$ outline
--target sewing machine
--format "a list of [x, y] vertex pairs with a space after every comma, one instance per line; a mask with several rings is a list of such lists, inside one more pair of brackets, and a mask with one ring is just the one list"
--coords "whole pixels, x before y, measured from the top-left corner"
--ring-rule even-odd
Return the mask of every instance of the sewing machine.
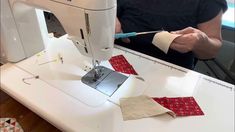
[[[113, 41], [113, 31], [114, 15], [111, 20], [104, 21], [100, 19], [88, 22], [91, 24], [102, 24], [106, 22], [110, 24], [110, 29], [97, 31], [98, 36], [89, 36], [84, 22], [78, 22], [87, 18], [83, 14], [76, 12], [81, 9], [74, 6], [67, 8], [71, 2], [80, 2], [77, 0], [30, 0], [10, 0], [2, 0], [1, 8], [5, 12], [1, 15], [2, 19], [7, 21], [1, 21], [1, 44], [7, 43], [4, 48], [9, 61], [18, 61], [28, 56], [28, 58], [16, 63], [8, 63], [1, 66], [1, 89], [15, 99], [61, 130], [71, 132], [139, 132], [145, 131], [150, 132], [160, 131], [169, 132], [191, 132], [208, 131], [219, 132], [223, 131], [230, 132], [234, 132], [234, 93], [235, 89], [233, 85], [169, 63], [125, 48], [116, 46], [115, 49], [110, 44], [110, 50], [105, 50], [107, 54], [100, 53], [98, 49], [103, 47], [96, 47], [97, 53], [100, 58], [94, 58], [99, 61], [108, 59], [111, 54], [111, 49], [113, 48], [113, 55], [123, 55], [134, 68], [138, 72], [139, 76], [127, 75], [123, 75], [128, 77], [122, 85], [110, 96], [98, 91], [83, 83], [82, 79], [93, 66], [92, 59], [93, 53], [89, 58], [85, 56], [93, 52], [92, 46], [88, 42], [89, 38], [94, 42], [100, 42], [96, 40], [102, 37], [109, 40], [112, 45]], [[152, 97], [178, 97], [193, 96], [205, 114], [204, 116], [178, 117], [174, 119], [169, 115], [164, 115], [155, 117], [129, 121], [123, 121], [122, 114], [119, 104], [119, 99], [124, 97], [137, 96], [143, 94]], [[54, 12], [55, 7], [59, 7], [58, 13], [60, 14], [64, 21], [82, 23], [84, 35], [88, 35], [84, 41], [86, 41], [88, 53], [86, 51], [82, 45], [76, 45], [76, 40], [81, 40], [72, 34], [81, 34], [80, 28], [70, 23], [67, 28], [79, 29], [70, 34], [66, 31], [69, 34], [59, 38], [47, 37], [47, 31], [45, 26], [45, 22], [42, 21], [44, 17], [41, 11], [34, 9], [27, 5]], [[89, 14], [97, 11], [93, 9], [111, 9], [107, 16], [116, 12], [111, 10], [112, 5], [115, 5], [112, 0], [106, 0], [106, 4], [101, 0], [97, 0], [97, 3], [89, 3], [89, 0], [85, 0], [78, 4], [92, 11], [86, 10]], [[108, 61], [103, 61], [99, 64], [112, 70], [112, 67]], [[50, 61], [56, 59], [59, 53], [63, 58], [63, 63], [55, 61]], [[34, 49], [38, 49], [33, 52], [23, 47], [28, 47]], [[45, 45], [35, 48], [34, 46], [42, 44], [43, 41]], [[110, 36], [105, 38], [103, 33]], [[93, 35], [93, 28], [89, 28]], [[37, 39], [31, 35], [38, 35]], [[68, 18], [74, 15], [78, 17]], [[10, 16], [13, 11], [14, 17]], [[103, 8], [104, 4], [107, 8]]]
[[[114, 35], [116, 12], [116, 0], [88, 0], [84, 1], [80, 0], [30, 0], [9, 0], [10, 10], [12, 11], [15, 22], [11, 24], [5, 23], [1, 24], [1, 27], [3, 36], [2, 40], [3, 48], [3, 53], [8, 61], [13, 62], [17, 62], [23, 59], [31, 56], [43, 50], [48, 43], [47, 29], [42, 11], [35, 10], [35, 8], [52, 12], [57, 17], [64, 28], [68, 35], [67, 39], [71, 40], [82, 55], [92, 58], [93, 69], [81, 78], [83, 83], [101, 92], [110, 96], [123, 84], [127, 77], [110, 69], [99, 65], [102, 61], [110, 59], [112, 55], [114, 39]], [[17, 30], [15, 32], [11, 31], [12, 27]], [[7, 6], [3, 8], [9, 8]]]

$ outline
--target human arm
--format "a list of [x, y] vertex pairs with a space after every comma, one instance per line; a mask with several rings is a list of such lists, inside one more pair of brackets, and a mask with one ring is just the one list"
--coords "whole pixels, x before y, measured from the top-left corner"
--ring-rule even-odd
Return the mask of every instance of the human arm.
[[[115, 31], [115, 33], [122, 33], [122, 29], [121, 24], [118, 18], [116, 17]], [[122, 41], [126, 43], [130, 43], [130, 39], [126, 38], [122, 39]]]
[[122, 31], [121, 24], [118, 18], [116, 17], [115, 29], [115, 33], [121, 33]]
[[191, 27], [185, 28], [185, 29], [173, 32], [171, 33], [181, 34], [181, 36], [175, 39], [171, 45], [170, 44], [170, 48], [177, 51], [182, 53], [186, 53], [191, 51], [195, 54], [197, 58], [202, 59], [207, 59], [214, 58], [219, 50], [222, 44], [221, 29], [221, 20], [223, 12], [221, 10], [216, 17], [206, 22], [201, 23], [197, 25], [197, 29]]

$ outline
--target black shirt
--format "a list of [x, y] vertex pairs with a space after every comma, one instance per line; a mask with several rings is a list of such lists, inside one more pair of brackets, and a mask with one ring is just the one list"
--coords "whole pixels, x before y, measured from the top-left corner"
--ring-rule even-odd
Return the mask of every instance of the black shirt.
[[[163, 30], [170, 31], [180, 30], [189, 26], [196, 28], [198, 24], [208, 21], [217, 16], [220, 11], [223, 10], [225, 11], [227, 9], [227, 5], [225, 0], [117, 0], [117, 16], [122, 24], [122, 28], [123, 32], [134, 32], [151, 31], [165, 29]], [[149, 34], [130, 38], [131, 42], [130, 44], [126, 44], [119, 40], [118, 39], [115, 43], [122, 46], [135, 50], [154, 57], [176, 64], [187, 68], [192, 69], [194, 65], [194, 54], [191, 52], [185, 53], [183, 54], [173, 50], [169, 49], [168, 54], [166, 54], [153, 45], [152, 41], [154, 34]]]

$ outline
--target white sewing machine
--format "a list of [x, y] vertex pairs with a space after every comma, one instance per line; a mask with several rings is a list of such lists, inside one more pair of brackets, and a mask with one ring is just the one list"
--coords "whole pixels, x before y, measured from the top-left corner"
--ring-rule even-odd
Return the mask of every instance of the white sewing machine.
[[[234, 85], [206, 76], [134, 51], [120, 47], [113, 48], [113, 41], [115, 12], [115, 1], [112, 0], [15, 0], [2, 0], [1, 3], [1, 30], [1, 45], [4, 45], [4, 57], [13, 62], [29, 57], [17, 63], [7, 63], [1, 67], [1, 89], [5, 92], [55, 126], [63, 131], [88, 132], [141, 132], [145, 131], [150, 132], [160, 131], [169, 132], [175, 131], [184, 132], [191, 132], [208, 131], [219, 132], [223, 131], [230, 132], [234, 132]], [[168, 115], [129, 121], [123, 121], [121, 111], [119, 105], [119, 98], [133, 96], [142, 95], [143, 94], [154, 97], [161, 97], [166, 96], [170, 97], [189, 96], [193, 96], [201, 107], [205, 115], [201, 116], [182, 117], [174, 119]], [[92, 66], [92, 59], [84, 56], [89, 56], [99, 61], [108, 59], [112, 53], [113, 49], [113, 55], [122, 54], [133, 66], [140, 76], [126, 75], [122, 75], [128, 77], [118, 89], [110, 96], [101, 92], [97, 89], [92, 88], [82, 82], [82, 77], [86, 75]], [[48, 38], [43, 13], [39, 10], [35, 10], [34, 7], [53, 12], [63, 25], [68, 35], [58, 38]], [[113, 69], [108, 61], [102, 61], [100, 65]], [[59, 53], [63, 58], [63, 63], [55, 61]], [[102, 90], [107, 91], [107, 85]]]
[[[10, 9], [8, 6], [3, 7], [7, 10], [11, 10], [15, 21], [10, 24], [9, 25], [7, 20], [1, 24], [1, 31], [3, 35], [2, 39], [3, 49], [1, 56], [5, 56], [8, 61], [13, 62], [17, 62], [23, 59], [31, 56], [43, 50], [45, 45], [47, 45], [48, 41], [47, 29], [42, 11], [36, 10], [34, 9], [36, 8], [50, 11], [58, 18], [68, 35], [67, 38], [71, 40], [77, 48], [81, 54], [92, 58], [93, 69], [84, 76], [82, 78], [82, 82], [93, 88], [110, 96], [119, 88], [128, 77], [102, 66], [99, 66], [100, 62], [111, 58], [113, 49], [116, 12], [116, 1], [114, 0], [59, 0], [9, 0]], [[6, 15], [6, 17], [2, 19], [8, 19]]]
[[[104, 60], [108, 60], [112, 56], [112, 52], [114, 39], [114, 32], [116, 12], [116, 1], [114, 0], [48, 0], [9, 0], [10, 8], [12, 12], [15, 21], [11, 24], [3, 23], [4, 26], [1, 25], [3, 29], [3, 35], [5, 39], [3, 44], [6, 51], [6, 56], [8, 60], [12, 62], [16, 62], [25, 58], [31, 56], [40, 51], [43, 50], [44, 46], [47, 42], [48, 38], [47, 33], [45, 22], [43, 18], [42, 11], [35, 10], [35, 8], [42, 9], [48, 11], [50, 11], [58, 18], [68, 35], [68, 39], [72, 40], [78, 49], [80, 53], [86, 56], [91, 57], [95, 60], [101, 61]], [[9, 31], [9, 29], [12, 29], [12, 26], [16, 28], [17, 32]], [[4, 7], [7, 11], [9, 7], [8, 7]], [[11, 27], [3, 27], [7, 25]], [[8, 15], [7, 13], [2, 15]], [[2, 19], [7, 19], [6, 17]], [[19, 49], [14, 49], [17, 47]]]

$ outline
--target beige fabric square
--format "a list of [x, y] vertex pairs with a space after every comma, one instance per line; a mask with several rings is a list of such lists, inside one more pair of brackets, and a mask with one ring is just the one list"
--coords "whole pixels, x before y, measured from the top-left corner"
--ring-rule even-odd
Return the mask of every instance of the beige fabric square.
[[167, 54], [168, 51], [171, 44], [174, 40], [176, 38], [180, 36], [181, 35], [176, 34], [172, 34], [166, 31], [161, 31], [163, 32], [156, 33], [152, 41], [152, 43], [166, 54]]
[[123, 117], [123, 120], [133, 120], [142, 118], [151, 117], [168, 113], [174, 117], [176, 116], [174, 112], [162, 106], [156, 102], [151, 98], [147, 96], [143, 95], [141, 96], [132, 97], [128, 98], [124, 98], [120, 99], [120, 105]]

